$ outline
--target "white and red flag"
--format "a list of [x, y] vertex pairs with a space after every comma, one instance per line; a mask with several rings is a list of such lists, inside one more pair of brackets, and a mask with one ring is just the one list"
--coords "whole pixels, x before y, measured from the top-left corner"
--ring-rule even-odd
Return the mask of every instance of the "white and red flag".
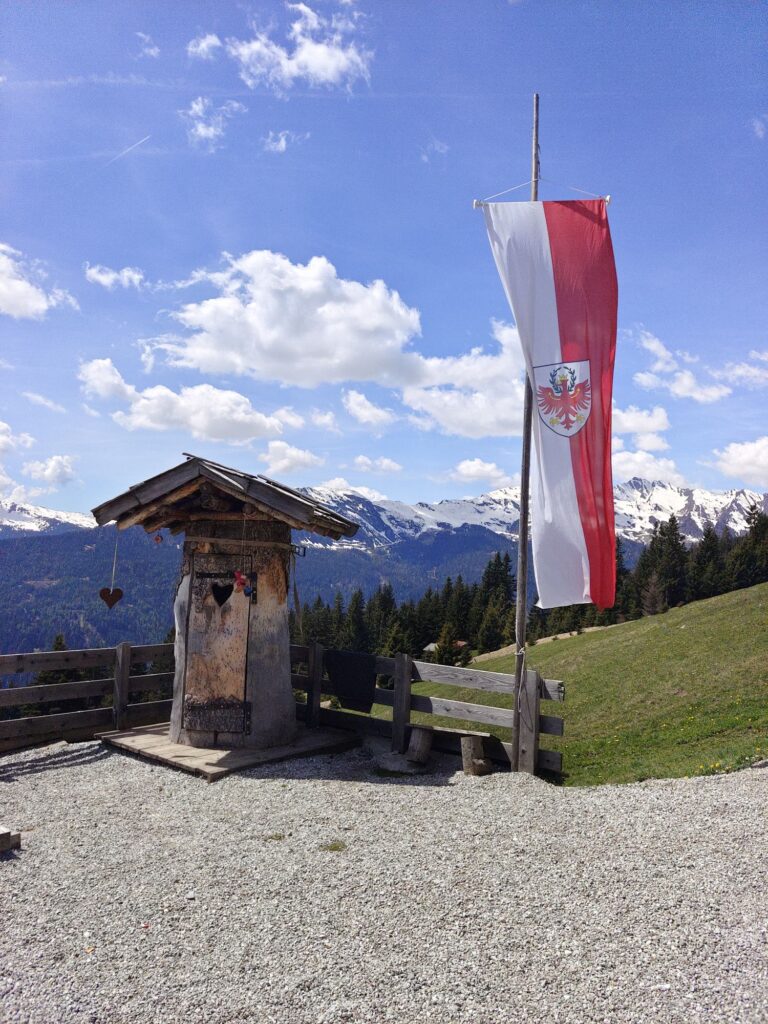
[[555, 202], [515, 202], [483, 204], [493, 254], [517, 324], [534, 398], [531, 492], [531, 530], [534, 566], [540, 604], [543, 608], [592, 602], [604, 609], [615, 602], [615, 537], [611, 463], [611, 404], [616, 335], [618, 289], [605, 200]]

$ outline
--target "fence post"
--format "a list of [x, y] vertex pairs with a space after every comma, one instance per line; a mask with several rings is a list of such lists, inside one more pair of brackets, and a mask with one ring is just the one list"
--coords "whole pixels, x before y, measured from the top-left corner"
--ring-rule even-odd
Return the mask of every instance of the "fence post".
[[408, 740], [408, 727], [410, 719], [412, 668], [412, 660], [409, 655], [398, 652], [395, 656], [395, 665], [393, 703], [392, 736], [392, 752], [402, 753], [406, 751]]
[[308, 646], [308, 678], [306, 712], [305, 721], [308, 728], [318, 727], [319, 721], [323, 671], [323, 646], [316, 642], [311, 642]]
[[115, 730], [122, 730], [126, 723], [126, 711], [128, 702], [129, 680], [131, 668], [131, 643], [123, 642], [116, 646], [113, 700], [113, 725]]
[[539, 738], [540, 691], [539, 676], [536, 670], [527, 669], [523, 674], [520, 692], [520, 706], [518, 716], [519, 726], [518, 771], [535, 774], [538, 756]]

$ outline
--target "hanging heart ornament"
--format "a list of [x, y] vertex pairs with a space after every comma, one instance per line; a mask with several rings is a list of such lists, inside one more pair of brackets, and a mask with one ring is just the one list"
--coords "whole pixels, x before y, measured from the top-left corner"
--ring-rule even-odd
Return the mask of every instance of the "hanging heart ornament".
[[221, 584], [214, 582], [211, 587], [212, 594], [217, 604], [221, 607], [223, 606], [232, 594], [234, 589], [233, 584]]
[[123, 595], [123, 590], [119, 588], [109, 589], [111, 588], [104, 587], [99, 592], [100, 597], [110, 609], [122, 599]]

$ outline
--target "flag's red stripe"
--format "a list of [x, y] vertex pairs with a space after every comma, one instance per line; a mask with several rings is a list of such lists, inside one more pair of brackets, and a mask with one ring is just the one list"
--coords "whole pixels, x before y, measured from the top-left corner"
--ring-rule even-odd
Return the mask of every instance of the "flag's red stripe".
[[590, 566], [590, 598], [600, 608], [611, 607], [615, 601], [615, 535], [611, 462], [611, 403], [616, 334], [618, 292], [613, 253], [604, 200], [543, 203], [551, 251], [563, 362], [589, 359], [592, 390], [592, 409], [586, 424], [570, 441], [575, 486]]

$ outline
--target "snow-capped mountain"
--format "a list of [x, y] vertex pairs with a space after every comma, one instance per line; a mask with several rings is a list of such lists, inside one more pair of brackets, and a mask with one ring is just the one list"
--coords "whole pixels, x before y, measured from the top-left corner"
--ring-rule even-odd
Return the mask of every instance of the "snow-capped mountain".
[[[420, 502], [413, 505], [385, 499], [373, 501], [350, 489], [341, 491], [318, 487], [304, 489], [308, 495], [360, 523], [360, 530], [353, 540], [333, 543], [334, 548], [379, 549], [432, 532], [456, 530], [466, 526], [481, 527], [514, 541], [517, 537], [519, 514], [519, 489], [511, 487], [495, 490], [476, 498], [446, 499], [433, 504]], [[746, 530], [746, 515], [750, 505], [756, 505], [768, 513], [768, 495], [744, 489], [716, 492], [635, 478], [614, 488], [617, 532], [628, 541], [646, 543], [656, 523], [666, 522], [673, 513], [677, 517], [683, 534], [691, 543], [699, 539], [707, 522], [711, 522], [719, 532], [726, 528], [738, 535]], [[24, 503], [0, 500], [0, 537], [38, 533], [58, 534], [75, 529], [93, 529], [96, 523], [89, 514], [57, 511]], [[312, 536], [305, 543], [326, 546], [326, 542]]]
[[[356, 547], [382, 547], [421, 536], [428, 531], [450, 530], [466, 526], [480, 526], [513, 540], [517, 539], [519, 512], [519, 488], [508, 487], [496, 490], [475, 498], [443, 500], [434, 504], [420, 503], [413, 505], [387, 500], [372, 501], [351, 490], [339, 492], [324, 488], [307, 488], [306, 493], [361, 524], [360, 531], [348, 545]], [[726, 528], [738, 535], [746, 530], [746, 514], [752, 504], [768, 512], [768, 495], [742, 489], [720, 492], [678, 487], [658, 481], [653, 482], [635, 478], [616, 486], [614, 491], [617, 532], [626, 540], [644, 543], [650, 538], [655, 524], [665, 522], [674, 514], [686, 539], [691, 542], [699, 539], [707, 522], [711, 522], [719, 532]]]
[[90, 529], [96, 526], [93, 516], [80, 513], [58, 511], [25, 503], [11, 501], [6, 499], [0, 499], [0, 538], [4, 538], [35, 533], [58, 534], [76, 529]]

